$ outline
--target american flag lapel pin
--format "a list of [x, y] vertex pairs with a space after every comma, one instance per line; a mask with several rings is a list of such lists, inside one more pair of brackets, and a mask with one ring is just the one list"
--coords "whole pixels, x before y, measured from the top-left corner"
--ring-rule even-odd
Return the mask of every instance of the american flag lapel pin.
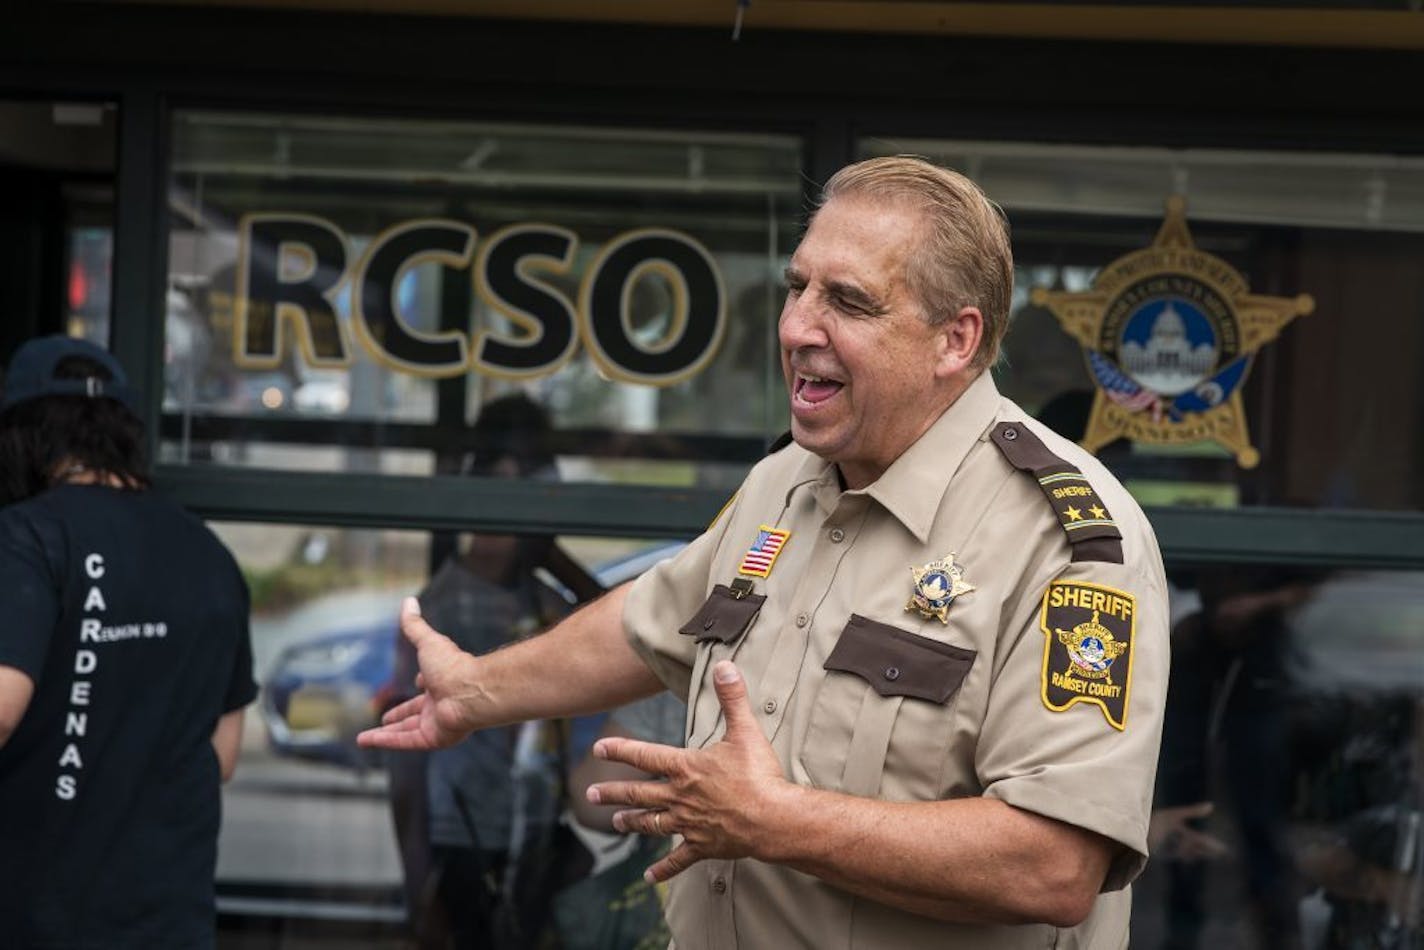
[[764, 578], [768, 577], [775, 561], [790, 535], [789, 531], [775, 528], [767, 525], [760, 525], [755, 540], [743, 556], [739, 569], [740, 574]]

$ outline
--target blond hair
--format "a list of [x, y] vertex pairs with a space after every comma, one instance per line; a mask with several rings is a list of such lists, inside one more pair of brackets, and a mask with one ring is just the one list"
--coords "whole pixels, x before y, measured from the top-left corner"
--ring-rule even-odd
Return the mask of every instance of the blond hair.
[[1013, 284], [1013, 262], [1007, 222], [1001, 209], [969, 178], [911, 155], [872, 158], [842, 168], [825, 185], [818, 208], [839, 197], [860, 196], [905, 203], [922, 211], [927, 234], [907, 263], [906, 281], [924, 308], [926, 319], [933, 325], [944, 321], [968, 305], [978, 308], [984, 319], [984, 334], [971, 365], [981, 369], [994, 363], [1008, 326]]

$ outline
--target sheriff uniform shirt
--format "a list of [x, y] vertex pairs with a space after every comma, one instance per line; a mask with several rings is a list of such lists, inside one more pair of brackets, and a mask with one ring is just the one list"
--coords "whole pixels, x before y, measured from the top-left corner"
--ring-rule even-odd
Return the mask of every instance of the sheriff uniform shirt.
[[[794, 870], [751, 860], [700, 862], [671, 881], [667, 913], [678, 950], [780, 947], [905, 948], [1121, 948], [1127, 945], [1131, 881], [1142, 868], [1168, 670], [1167, 587], [1155, 538], [1139, 507], [1095, 459], [1027, 417], [983, 374], [875, 483], [862, 490], [842, 490], [835, 467], [794, 445], [763, 459], [707, 534], [638, 580], [629, 593], [622, 622], [632, 645], [672, 691], [689, 697], [687, 745], [698, 749], [721, 738], [724, 728], [710, 674], [715, 661], [733, 659], [745, 677], [754, 711], [791, 781], [887, 801], [927, 801], [982, 796], [1091, 830], [1121, 847], [1089, 918], [1078, 927], [950, 925], [861, 898]], [[728, 602], [736, 578], [754, 585], [751, 595]], [[753, 615], [737, 605], [763, 597]]]

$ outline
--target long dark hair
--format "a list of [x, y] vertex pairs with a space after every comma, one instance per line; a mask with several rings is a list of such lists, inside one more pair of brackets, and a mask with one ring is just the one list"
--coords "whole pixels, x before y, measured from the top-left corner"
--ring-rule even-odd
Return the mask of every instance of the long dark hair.
[[[0, 504], [7, 504], [32, 497], [48, 489], [54, 483], [57, 465], [66, 458], [97, 472], [112, 474], [131, 487], [146, 488], [150, 485], [144, 428], [140, 420], [119, 401], [109, 398], [94, 398], [78, 395], [56, 395], [27, 400], [0, 412]], [[104, 367], [85, 357], [75, 356], [62, 359], [55, 368], [55, 378], [74, 379], [93, 377], [109, 380], [112, 376]]]

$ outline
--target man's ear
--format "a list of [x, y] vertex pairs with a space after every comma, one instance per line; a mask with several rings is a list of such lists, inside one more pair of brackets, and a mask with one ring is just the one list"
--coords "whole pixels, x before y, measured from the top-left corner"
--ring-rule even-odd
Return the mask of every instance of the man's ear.
[[970, 365], [978, 351], [984, 332], [984, 322], [982, 314], [977, 307], [965, 306], [936, 327], [936, 344], [938, 348], [936, 375], [945, 378], [961, 372]]

